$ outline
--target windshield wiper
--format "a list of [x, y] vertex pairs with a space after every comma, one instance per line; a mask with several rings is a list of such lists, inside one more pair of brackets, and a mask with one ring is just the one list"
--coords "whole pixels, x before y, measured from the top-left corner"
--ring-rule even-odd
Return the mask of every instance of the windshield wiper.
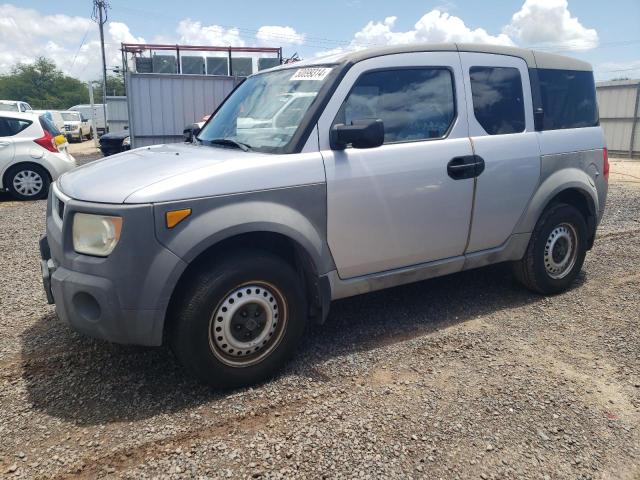
[[226, 138], [218, 138], [208, 141], [210, 144], [214, 144], [228, 146], [240, 149], [246, 152], [251, 150], [251, 146], [247, 144]]

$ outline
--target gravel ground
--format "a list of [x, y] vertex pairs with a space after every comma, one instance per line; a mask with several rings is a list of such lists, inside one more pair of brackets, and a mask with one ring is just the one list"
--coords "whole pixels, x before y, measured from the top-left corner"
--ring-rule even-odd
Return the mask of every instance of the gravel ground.
[[335, 302], [326, 325], [312, 327], [296, 358], [277, 379], [257, 387], [229, 392], [214, 392], [186, 377], [167, 349], [125, 347], [85, 338], [60, 323], [46, 301], [40, 285], [37, 240], [43, 228], [45, 202], [17, 203], [0, 196], [0, 267], [4, 275], [0, 290], [0, 473], [11, 477], [238, 478], [435, 478], [640, 479], [640, 177], [631, 166], [614, 162], [607, 212], [594, 248], [589, 254], [577, 286], [564, 294], [549, 298], [534, 295], [516, 285], [505, 266], [496, 266]]

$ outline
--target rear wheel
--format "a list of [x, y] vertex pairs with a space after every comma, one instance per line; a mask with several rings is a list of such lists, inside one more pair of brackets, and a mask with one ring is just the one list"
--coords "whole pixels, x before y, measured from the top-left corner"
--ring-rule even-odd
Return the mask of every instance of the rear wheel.
[[182, 296], [173, 311], [171, 341], [175, 354], [187, 369], [206, 383], [218, 387], [237, 387], [257, 383], [273, 375], [285, 362], [293, 352], [300, 339], [306, 324], [305, 298], [299, 277], [290, 265], [274, 255], [257, 251], [243, 251], [211, 263], [210, 267], [197, 272], [182, 290]]
[[12, 196], [20, 200], [33, 200], [46, 198], [49, 189], [50, 179], [47, 171], [43, 168], [37, 165], [29, 164], [19, 164], [10, 168], [6, 176], [7, 182], [7, 186]]
[[573, 206], [566, 204], [555, 204], [548, 208], [543, 214], [536, 225], [523, 259], [514, 264], [514, 272], [519, 281], [531, 290], [544, 294], [552, 294], [561, 292], [570, 287], [580, 272], [586, 255], [587, 235], [587, 226], [583, 215]]

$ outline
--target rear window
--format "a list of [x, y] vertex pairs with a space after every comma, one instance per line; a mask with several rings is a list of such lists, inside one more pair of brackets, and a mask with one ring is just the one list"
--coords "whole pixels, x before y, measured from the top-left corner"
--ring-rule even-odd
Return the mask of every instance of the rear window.
[[545, 69], [537, 69], [542, 106], [544, 114], [542, 129], [547, 130], [588, 127], [599, 125], [594, 77], [592, 72], [584, 71]]
[[0, 137], [9, 137], [15, 135], [19, 133], [28, 127], [32, 122], [28, 120], [22, 119], [10, 118], [4, 117], [0, 117]]
[[60, 132], [53, 122], [44, 114], [39, 117], [40, 122], [43, 129], [53, 136], [56, 136], [61, 134]]
[[518, 69], [509, 67], [478, 67], [470, 67], [470, 79], [475, 117], [487, 133], [491, 135], [515, 133], [525, 131], [525, 120], [523, 94], [521, 77]]

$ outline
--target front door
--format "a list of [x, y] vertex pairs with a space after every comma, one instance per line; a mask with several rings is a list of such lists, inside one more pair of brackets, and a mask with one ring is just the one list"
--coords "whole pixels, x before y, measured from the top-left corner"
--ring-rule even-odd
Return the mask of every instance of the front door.
[[[459, 55], [455, 52], [429, 52], [382, 56], [359, 62], [348, 71], [329, 102], [318, 123], [320, 147], [326, 169], [328, 214], [328, 241], [340, 278], [350, 278], [463, 255], [468, 237], [473, 197], [473, 179], [460, 170], [453, 172], [449, 167], [450, 163], [463, 163], [472, 157]], [[330, 150], [329, 133], [332, 125], [362, 118], [378, 118], [384, 122], [385, 142], [379, 148]]]

